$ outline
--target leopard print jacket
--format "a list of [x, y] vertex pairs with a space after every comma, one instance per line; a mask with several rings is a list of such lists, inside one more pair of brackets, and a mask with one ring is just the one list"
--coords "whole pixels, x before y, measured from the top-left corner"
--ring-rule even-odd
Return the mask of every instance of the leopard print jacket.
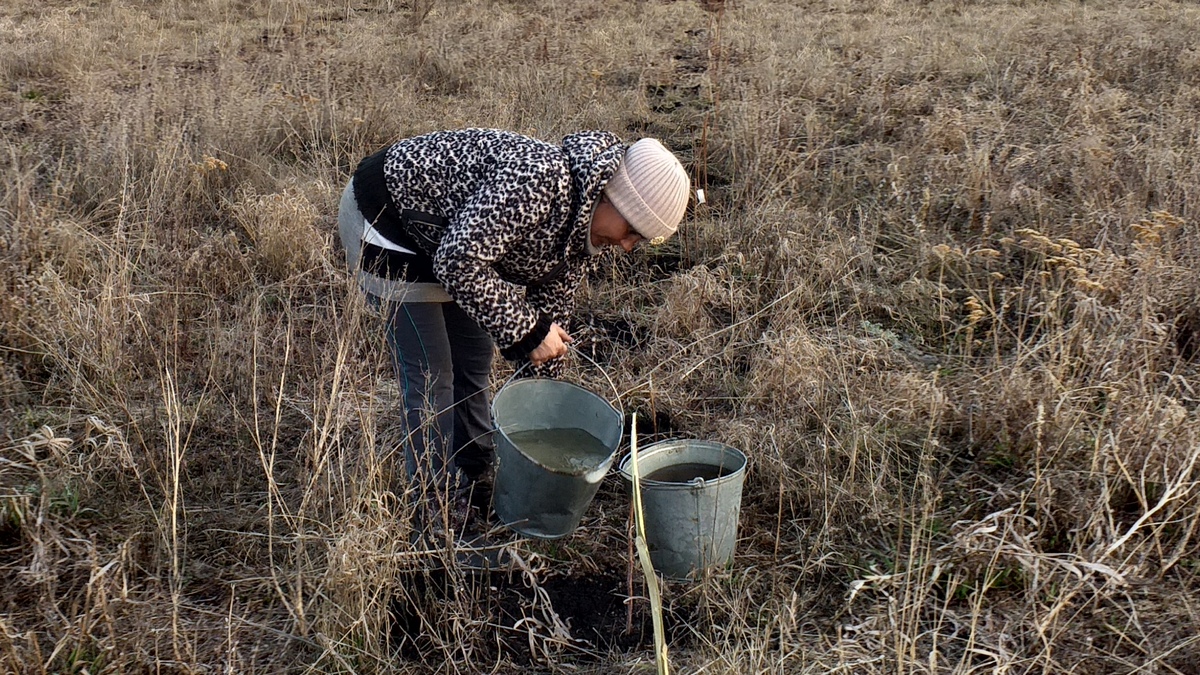
[[382, 155], [382, 179], [397, 213], [411, 210], [442, 217], [443, 223], [408, 222], [409, 239], [432, 264], [432, 273], [453, 299], [492, 336], [506, 358], [521, 361], [542, 342], [554, 321], [566, 326], [578, 288], [595, 258], [587, 252], [591, 218], [603, 188], [622, 160], [627, 146], [611, 133], [594, 131], [568, 135], [559, 146], [511, 132], [483, 128], [434, 132], [394, 143]]

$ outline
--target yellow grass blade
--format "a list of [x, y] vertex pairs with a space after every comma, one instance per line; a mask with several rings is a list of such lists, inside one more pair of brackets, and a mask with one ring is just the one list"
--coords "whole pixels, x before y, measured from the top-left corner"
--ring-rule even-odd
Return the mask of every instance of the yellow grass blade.
[[635, 540], [638, 556], [646, 582], [652, 610], [652, 619], [655, 642], [655, 658], [658, 675], [669, 675], [669, 662], [662, 617], [662, 601], [658, 580], [653, 567], [645, 537], [645, 529], [640, 484], [640, 472], [638, 466], [637, 431], [637, 416], [636, 411], [631, 418], [631, 463], [633, 483], [636, 536]]

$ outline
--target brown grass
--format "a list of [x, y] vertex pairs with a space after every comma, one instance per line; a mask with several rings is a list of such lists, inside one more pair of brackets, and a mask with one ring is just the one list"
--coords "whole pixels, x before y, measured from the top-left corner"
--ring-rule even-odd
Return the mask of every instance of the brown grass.
[[[715, 673], [851, 672], [1192, 673], [1200, 656], [1198, 586], [1200, 218], [1200, 11], [1182, 2], [609, 2], [324, 1], [14, 2], [0, 9], [0, 537], [0, 672], [529, 672], [528, 657], [546, 672], [646, 672], [651, 647], [610, 651], [576, 641], [542, 587], [554, 578], [626, 573], [626, 501], [618, 486], [607, 485], [576, 538], [515, 548], [523, 566], [509, 582], [529, 591], [520, 628], [498, 626], [488, 587], [452, 574], [440, 595], [397, 581], [422, 576], [445, 551], [413, 550], [397, 455], [397, 399], [375, 321], [348, 284], [333, 237], [336, 198], [355, 161], [399, 136], [464, 125], [505, 127], [552, 140], [581, 127], [660, 137], [679, 152], [709, 195], [667, 249], [625, 259], [584, 289], [577, 334], [624, 394], [626, 407], [676, 435], [721, 439], [751, 455], [737, 560], [697, 584], [665, 588], [676, 671]], [[415, 654], [390, 637], [389, 599], [409, 595], [425, 638]], [[581, 361], [570, 376], [604, 390], [605, 378]], [[519, 637], [526, 654], [495, 647]]]

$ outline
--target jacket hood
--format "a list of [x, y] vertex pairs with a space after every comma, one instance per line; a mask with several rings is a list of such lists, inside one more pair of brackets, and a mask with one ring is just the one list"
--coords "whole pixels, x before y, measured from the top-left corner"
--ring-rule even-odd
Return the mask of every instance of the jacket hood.
[[602, 131], [586, 131], [565, 136], [561, 145], [567, 158], [572, 184], [572, 221], [570, 247], [574, 250], [586, 250], [591, 218], [605, 186], [612, 177], [623, 159], [627, 146], [614, 134]]

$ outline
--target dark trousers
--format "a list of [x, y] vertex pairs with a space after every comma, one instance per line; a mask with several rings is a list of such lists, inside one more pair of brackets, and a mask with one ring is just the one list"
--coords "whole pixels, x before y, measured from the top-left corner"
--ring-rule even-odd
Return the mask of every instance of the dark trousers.
[[387, 321], [387, 337], [393, 364], [404, 398], [408, 439], [405, 445], [406, 471], [417, 489], [435, 487], [452, 493], [465, 489], [491, 466], [494, 455], [491, 433], [493, 428], [489, 407], [489, 387], [494, 348], [492, 338], [455, 303], [384, 303], [382, 308]]

